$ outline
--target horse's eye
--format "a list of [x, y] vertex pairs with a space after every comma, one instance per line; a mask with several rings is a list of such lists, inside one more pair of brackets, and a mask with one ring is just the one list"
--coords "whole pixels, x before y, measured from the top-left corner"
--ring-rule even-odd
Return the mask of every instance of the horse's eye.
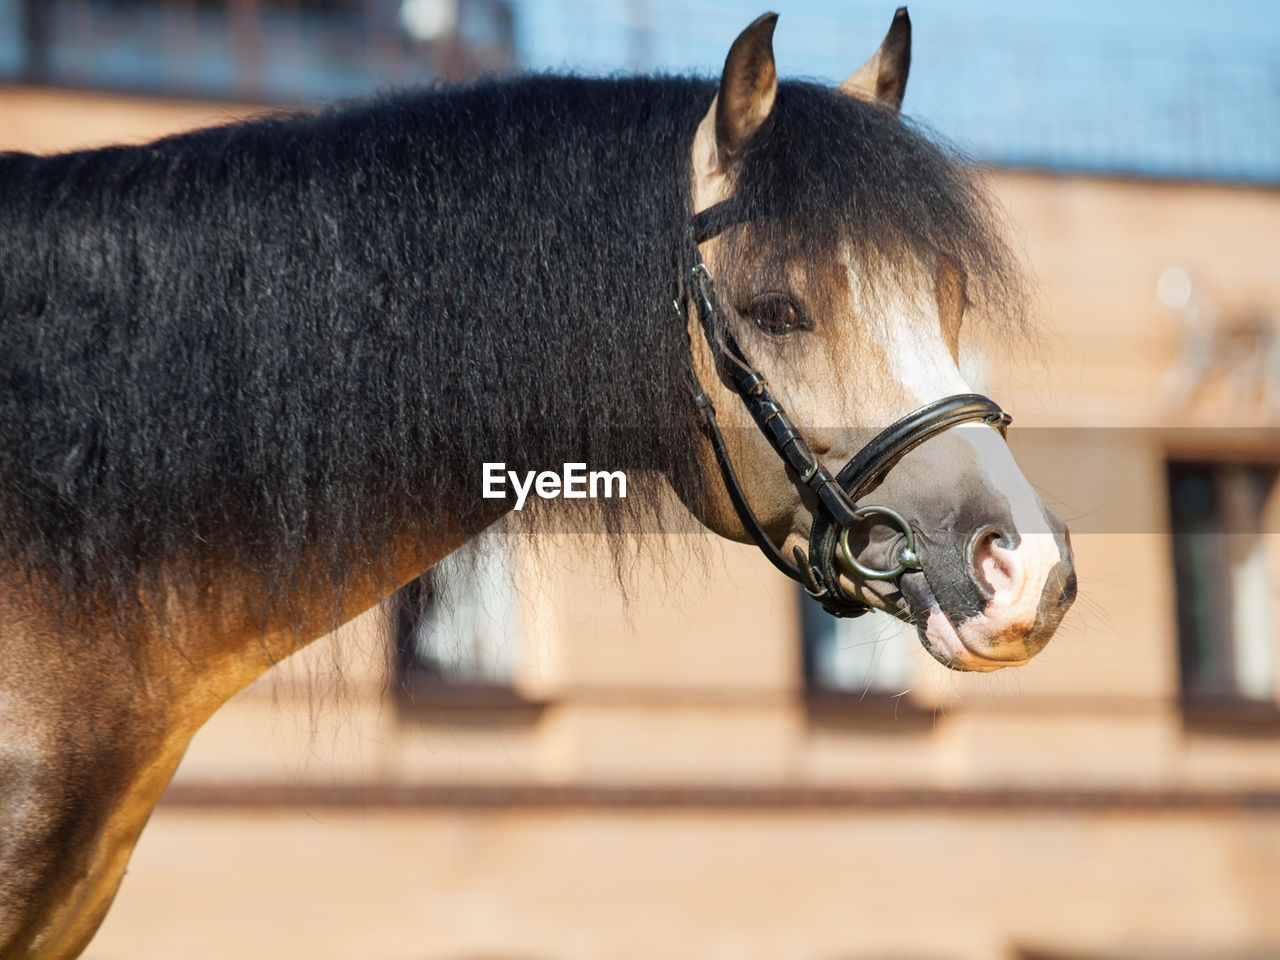
[[778, 295], [767, 295], [753, 300], [746, 313], [755, 324], [768, 335], [779, 336], [797, 330], [809, 329], [810, 325], [803, 313], [791, 298]]

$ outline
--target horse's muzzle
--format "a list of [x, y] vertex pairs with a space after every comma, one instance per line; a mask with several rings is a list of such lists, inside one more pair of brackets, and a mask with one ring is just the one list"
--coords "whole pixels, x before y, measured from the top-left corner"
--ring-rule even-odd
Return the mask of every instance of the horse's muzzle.
[[1045, 511], [1045, 529], [1020, 533], [1007, 526], [987, 523], [971, 531], [957, 530], [923, 541], [924, 573], [902, 577], [902, 589], [924, 645], [937, 660], [954, 669], [987, 671], [1025, 663], [1046, 645], [1076, 597], [1076, 578], [1069, 538], [1065, 525], [1049, 511]]

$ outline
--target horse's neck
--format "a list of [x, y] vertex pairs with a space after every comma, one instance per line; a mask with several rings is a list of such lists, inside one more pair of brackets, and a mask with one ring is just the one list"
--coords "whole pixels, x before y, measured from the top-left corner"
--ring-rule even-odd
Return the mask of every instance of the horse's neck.
[[[47, 383], [16, 393], [0, 439], [0, 488], [31, 494], [0, 503], [0, 515], [20, 514], [11, 556], [61, 574], [83, 596], [106, 588], [124, 606], [139, 588], [194, 570], [193, 580], [238, 585], [248, 579], [329, 585], [361, 608], [433, 562], [437, 545], [482, 529], [510, 503], [481, 500], [482, 463], [501, 461], [522, 472], [587, 460], [591, 469], [662, 469], [687, 458], [692, 423], [679, 355], [688, 356], [682, 326], [670, 309], [685, 184], [679, 166], [707, 90], [683, 81], [604, 82], [542, 79], [499, 87], [371, 104], [343, 112], [206, 131], [147, 146], [11, 162], [12, 189], [0, 196], [15, 241], [7, 244], [0, 308]], [[391, 554], [418, 557], [360, 589], [346, 583]], [[30, 375], [0, 357], [0, 374]], [[61, 498], [44, 496], [55, 481]]]

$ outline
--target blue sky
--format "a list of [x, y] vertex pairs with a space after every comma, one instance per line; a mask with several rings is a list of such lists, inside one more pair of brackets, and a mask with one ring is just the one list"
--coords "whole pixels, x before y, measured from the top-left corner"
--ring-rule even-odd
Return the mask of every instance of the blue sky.
[[[980, 158], [1005, 163], [1163, 176], [1280, 182], [1280, 0], [1226, 0], [1186, 3], [1145, 0], [1075, 0], [1067, 4], [1006, 0], [920, 0], [909, 5], [914, 28], [914, 59], [904, 111]], [[518, 0], [517, 49], [526, 68], [611, 73], [638, 69], [717, 74], [726, 49], [738, 31], [766, 8], [761, 0]], [[843, 78], [874, 50], [892, 17], [894, 2], [805, 0], [773, 6], [781, 13], [774, 44], [781, 74], [834, 81]]]

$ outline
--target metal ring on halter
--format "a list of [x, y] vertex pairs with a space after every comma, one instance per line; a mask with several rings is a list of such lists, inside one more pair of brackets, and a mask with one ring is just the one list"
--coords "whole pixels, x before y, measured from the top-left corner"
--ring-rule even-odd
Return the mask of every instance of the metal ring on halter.
[[878, 570], [862, 563], [855, 558], [848, 544], [849, 526], [843, 527], [839, 534], [836, 555], [837, 562], [852, 576], [870, 580], [888, 580], [897, 578], [908, 570], [920, 570], [922, 565], [915, 548], [914, 534], [908, 521], [899, 513], [891, 508], [875, 505], [859, 507], [855, 512], [857, 517], [885, 516], [894, 522], [904, 534], [905, 543], [898, 555], [897, 565], [890, 569]]

